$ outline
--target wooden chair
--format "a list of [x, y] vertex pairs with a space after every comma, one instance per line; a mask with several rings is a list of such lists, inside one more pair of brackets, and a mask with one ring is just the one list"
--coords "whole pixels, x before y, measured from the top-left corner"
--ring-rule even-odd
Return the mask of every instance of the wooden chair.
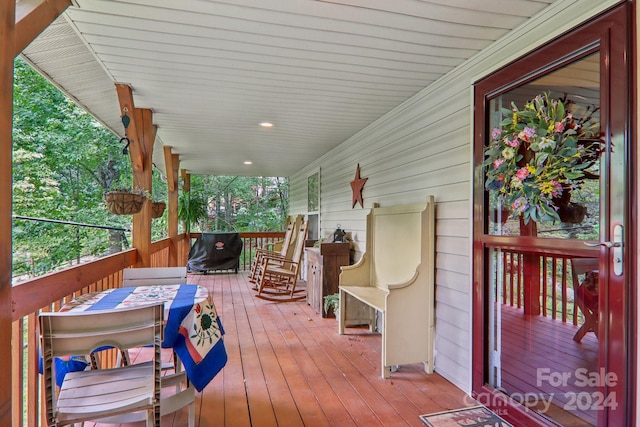
[[263, 256], [269, 255], [270, 256], [291, 257], [295, 244], [297, 234], [304, 219], [302, 215], [299, 215], [295, 217], [290, 216], [287, 218], [287, 222], [284, 239], [275, 243], [270, 249], [266, 248], [257, 248], [254, 258], [252, 261], [249, 279], [250, 283], [256, 283], [257, 276], [258, 278]]
[[[62, 426], [128, 413], [143, 411], [147, 427], [160, 427], [161, 365], [161, 343], [163, 338], [164, 310], [162, 303], [127, 309], [97, 311], [41, 313], [39, 317], [43, 360], [43, 375], [47, 422], [49, 426]], [[58, 392], [56, 388], [54, 358], [80, 354], [89, 354], [95, 349], [106, 345], [124, 349], [146, 345], [152, 345], [155, 351], [152, 361], [133, 365], [103, 370], [80, 371], [67, 373]]]
[[579, 307], [584, 317], [584, 322], [575, 334], [573, 338], [576, 342], [580, 342], [587, 332], [593, 332], [598, 337], [598, 262], [598, 258], [571, 258], [572, 274], [572, 279], [575, 305]]
[[274, 255], [266, 255], [262, 257], [259, 273], [257, 281], [258, 298], [273, 301], [293, 301], [302, 299], [307, 296], [301, 293], [305, 290], [296, 289], [296, 285], [299, 274], [307, 234], [308, 224], [306, 221], [301, 223], [300, 228], [297, 234], [293, 253], [291, 257], [286, 257]]

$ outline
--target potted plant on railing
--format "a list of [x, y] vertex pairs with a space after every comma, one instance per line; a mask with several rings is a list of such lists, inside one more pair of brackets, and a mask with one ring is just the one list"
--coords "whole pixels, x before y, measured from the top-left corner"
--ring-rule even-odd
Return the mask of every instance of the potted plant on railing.
[[508, 209], [511, 217], [521, 217], [526, 225], [531, 220], [539, 223], [580, 222], [586, 213], [586, 208], [571, 202], [571, 192], [581, 187], [585, 179], [593, 179], [599, 177], [589, 170], [599, 159], [603, 144], [599, 137], [599, 124], [592, 119], [594, 110], [588, 109], [585, 117], [575, 118], [568, 108], [571, 102], [564, 99], [553, 99], [546, 92], [526, 103], [523, 109], [519, 109], [512, 102], [512, 109], [502, 109], [503, 118], [500, 128], [492, 130], [492, 141], [485, 149], [484, 167], [486, 172], [485, 189], [496, 190], [502, 205]]
[[108, 210], [117, 215], [126, 215], [138, 213], [141, 211], [144, 203], [147, 199], [147, 195], [146, 191], [138, 189], [137, 190], [125, 189], [114, 189], [104, 194], [103, 197]]

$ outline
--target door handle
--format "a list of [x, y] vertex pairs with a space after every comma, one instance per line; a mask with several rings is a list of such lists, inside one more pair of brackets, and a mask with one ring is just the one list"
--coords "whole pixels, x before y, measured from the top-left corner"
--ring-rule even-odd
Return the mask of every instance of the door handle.
[[584, 245], [591, 247], [604, 246], [608, 248], [620, 247], [622, 246], [621, 242], [612, 242], [606, 241], [608, 242], [604, 242], [594, 243], [584, 242]]
[[614, 270], [614, 275], [621, 276], [623, 273], [623, 250], [624, 246], [623, 237], [623, 226], [619, 224], [616, 224], [613, 229], [613, 241], [610, 241], [594, 243], [584, 242], [586, 246], [594, 247], [599, 246], [604, 246], [610, 249], [614, 249], [612, 251]]

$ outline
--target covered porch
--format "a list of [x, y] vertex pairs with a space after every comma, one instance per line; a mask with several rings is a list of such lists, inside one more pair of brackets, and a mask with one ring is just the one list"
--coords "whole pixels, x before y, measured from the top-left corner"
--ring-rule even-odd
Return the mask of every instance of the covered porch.
[[[70, 299], [85, 292], [121, 286], [123, 268], [184, 265], [192, 237], [179, 232], [177, 217], [178, 191], [188, 190], [190, 174], [246, 174], [246, 161], [264, 160], [252, 173], [290, 177], [290, 213], [314, 216], [318, 238], [327, 238], [338, 226], [352, 234], [356, 259], [366, 245], [365, 213], [373, 202], [388, 206], [424, 199], [425, 194], [435, 195], [437, 203], [436, 250], [436, 374], [426, 376], [419, 366], [403, 367], [390, 381], [379, 378], [379, 336], [354, 331], [339, 337], [334, 319], [323, 319], [303, 302], [276, 304], [255, 299], [244, 274], [191, 275], [189, 281], [208, 287], [227, 331], [228, 365], [197, 398], [197, 425], [422, 425], [417, 415], [471, 405], [470, 395], [484, 379], [484, 342], [474, 343], [475, 313], [483, 312], [474, 297], [475, 277], [473, 259], [480, 249], [474, 245], [474, 183], [481, 179], [472, 155], [476, 130], [472, 101], [475, 82], [616, 6], [628, 6], [635, 31], [637, 2], [610, 0], [522, 0], [503, 2], [432, 1], [362, 2], [358, 0], [282, 1], [266, 5], [256, 0], [173, 3], [168, 1], [20, 0], [0, 5], [0, 215], [0, 343], [0, 360], [11, 367], [11, 380], [0, 389], [0, 425], [43, 426], [35, 325], [39, 311], [56, 311]], [[168, 239], [150, 242], [150, 206], [133, 218], [133, 250], [11, 286], [11, 149], [11, 91], [13, 59], [24, 51], [52, 79], [121, 137], [123, 112], [131, 112], [131, 163], [137, 185], [149, 189], [152, 165], [166, 173], [168, 184]], [[554, 299], [542, 287], [531, 294], [509, 288], [511, 316], [503, 316], [504, 331], [521, 330], [525, 309], [519, 300], [546, 302], [553, 301], [552, 314], [526, 325], [531, 337], [538, 336], [534, 328], [552, 323], [569, 340], [580, 322], [567, 297], [565, 276]], [[637, 389], [637, 343], [634, 337], [625, 348], [631, 370], [630, 390]], [[634, 290], [629, 299], [629, 322], [616, 329], [635, 331], [637, 294]], [[368, 181], [357, 207], [349, 183], [361, 176]], [[268, 111], [281, 121], [268, 134], [256, 127]], [[628, 420], [636, 420], [636, 397], [621, 402]], [[318, 177], [317, 206], [310, 208], [310, 177]], [[631, 200], [637, 200], [638, 176], [629, 174]], [[505, 334], [505, 345], [517, 353], [519, 336]], [[162, 425], [183, 426], [184, 412]], [[638, 259], [631, 256], [626, 265], [637, 270]], [[531, 425], [546, 425], [543, 417], [534, 417]], [[523, 379], [515, 373], [505, 384]], [[30, 44], [46, 31], [39, 43]], [[594, 342], [588, 335], [584, 347]]]

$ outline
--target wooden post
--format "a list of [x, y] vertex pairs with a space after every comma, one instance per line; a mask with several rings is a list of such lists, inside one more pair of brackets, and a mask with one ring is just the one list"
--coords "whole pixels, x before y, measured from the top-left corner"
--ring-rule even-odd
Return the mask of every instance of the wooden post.
[[168, 193], [168, 213], [167, 217], [168, 231], [168, 236], [171, 240], [171, 244], [169, 248], [169, 266], [178, 266], [178, 261], [177, 246], [176, 242], [178, 233], [178, 182], [179, 156], [172, 153], [172, 148], [168, 146], [164, 146], [164, 154], [166, 170]]
[[[152, 119], [152, 111], [149, 109], [144, 109], [134, 108], [134, 115], [137, 124], [138, 138], [143, 156], [143, 169], [139, 171], [134, 170], [134, 187], [147, 191], [150, 198], [152, 194], [152, 158], [153, 146], [156, 134], [156, 128], [153, 124]], [[152, 202], [149, 198], [144, 204], [142, 210], [138, 213], [133, 215], [132, 232], [132, 244], [137, 249], [138, 255], [136, 267], [151, 267], [151, 232], [152, 210]]]
[[[181, 175], [183, 179], [183, 185], [182, 187], [183, 193], [188, 193], [190, 190], [190, 174], [185, 170], [181, 168]], [[186, 232], [187, 250], [184, 254], [182, 254], [184, 264], [186, 265], [188, 261], [188, 253], [191, 246], [191, 240], [190, 233]]]
[[[540, 280], [540, 256], [535, 254], [525, 253], [523, 257], [524, 266], [523, 267], [524, 306], [524, 311], [525, 315], [541, 315], [541, 310], [540, 297], [541, 293]], [[537, 236], [537, 223], [531, 220], [525, 226], [524, 221], [521, 216], [520, 221], [520, 228], [521, 236]]]
[[[127, 114], [130, 120], [127, 130], [127, 136], [131, 142], [129, 150], [133, 173], [133, 188], [147, 191], [150, 197], [152, 193], [152, 154], [157, 128], [153, 124], [153, 112], [149, 109], [135, 108], [131, 86], [116, 83], [116, 89], [119, 101], [121, 116]], [[150, 251], [151, 239], [152, 201], [147, 199], [139, 213], [133, 215], [132, 234], [132, 244], [137, 250], [137, 255], [136, 267], [151, 267], [151, 255]]]
[[[2, 1], [0, 5], [0, 243], [0, 341], [6, 345], [0, 346], [0, 362], [5, 368], [10, 370], [12, 366], [12, 353], [10, 344], [12, 336], [12, 297], [11, 292], [12, 256], [12, 136], [13, 71], [14, 57], [15, 22], [15, 1]], [[5, 375], [5, 379], [0, 386], [0, 425], [12, 426], [12, 380], [16, 379]]]

